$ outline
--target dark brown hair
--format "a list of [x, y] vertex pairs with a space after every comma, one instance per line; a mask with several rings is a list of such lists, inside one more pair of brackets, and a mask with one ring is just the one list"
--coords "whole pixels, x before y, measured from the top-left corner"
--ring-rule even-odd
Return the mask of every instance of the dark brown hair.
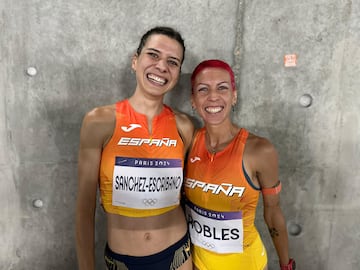
[[183, 57], [181, 62], [182, 64], [185, 58], [185, 47], [184, 40], [179, 32], [174, 29], [170, 27], [161, 26], [157, 26], [147, 31], [142, 37], [136, 52], [139, 56], [141, 52], [147, 41], [147, 40], [151, 35], [158, 34], [164, 35], [170, 38], [175, 40], [182, 46], [183, 50]]

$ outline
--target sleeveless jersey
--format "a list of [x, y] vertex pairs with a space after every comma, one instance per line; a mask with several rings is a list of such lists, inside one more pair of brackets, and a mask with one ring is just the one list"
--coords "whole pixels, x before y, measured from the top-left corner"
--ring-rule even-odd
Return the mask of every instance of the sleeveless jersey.
[[[186, 211], [191, 239], [194, 245], [194, 265], [209, 265], [208, 259], [212, 262], [212, 269], [238, 269], [240, 257], [259, 235], [254, 223], [260, 190], [253, 185], [243, 166], [243, 153], [248, 134], [247, 129], [241, 129], [229, 145], [222, 151], [212, 154], [206, 149], [205, 138], [206, 130], [202, 127], [195, 136], [192, 148], [187, 159], [185, 178]], [[213, 262], [217, 262], [220, 268], [214, 267]]]
[[100, 168], [100, 193], [103, 206], [106, 212], [132, 217], [143, 217], [159, 215], [176, 208], [179, 204], [181, 187], [183, 180], [183, 165], [184, 145], [177, 129], [175, 116], [172, 110], [166, 105], [160, 114], [152, 120], [152, 134], [149, 133], [147, 117], [133, 110], [127, 99], [116, 103], [116, 122], [113, 134], [110, 140], [104, 148], [102, 154]]

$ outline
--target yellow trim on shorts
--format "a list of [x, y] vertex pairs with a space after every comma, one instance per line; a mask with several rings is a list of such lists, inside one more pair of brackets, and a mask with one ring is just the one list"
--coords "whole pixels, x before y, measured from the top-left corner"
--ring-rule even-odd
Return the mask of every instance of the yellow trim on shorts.
[[208, 270], [231, 269], [261, 270], [262, 270], [266, 267], [268, 259], [267, 258], [267, 253], [259, 234], [255, 239], [251, 246], [245, 248], [243, 253], [225, 254], [217, 254], [206, 250], [196, 246], [193, 246], [193, 260], [196, 267], [200, 270]]

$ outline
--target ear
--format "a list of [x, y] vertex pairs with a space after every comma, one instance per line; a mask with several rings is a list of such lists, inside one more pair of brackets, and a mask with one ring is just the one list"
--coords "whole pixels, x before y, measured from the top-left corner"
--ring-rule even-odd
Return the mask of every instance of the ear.
[[137, 61], [138, 56], [136, 52], [132, 57], [132, 62], [131, 66], [134, 71], [136, 71], [136, 67]]
[[191, 93], [191, 97], [190, 101], [192, 109], [196, 109], [196, 107], [194, 99], [194, 95], [192, 94]]
[[232, 106], [234, 106], [237, 102], [237, 90], [235, 89], [234, 88], [232, 102]]

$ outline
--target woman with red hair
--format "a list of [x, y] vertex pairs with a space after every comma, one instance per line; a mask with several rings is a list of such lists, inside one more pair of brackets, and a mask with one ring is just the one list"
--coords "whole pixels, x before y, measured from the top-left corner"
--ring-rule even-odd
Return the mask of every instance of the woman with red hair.
[[191, 102], [193, 107], [204, 122], [204, 127], [198, 130], [193, 140], [192, 147], [188, 156], [185, 177], [186, 211], [193, 248], [192, 252], [195, 269], [205, 270], [232, 269], [260, 270], [267, 269], [267, 257], [266, 250], [254, 223], [259, 194], [263, 196], [265, 221], [268, 227], [278, 255], [281, 269], [295, 269], [295, 261], [289, 258], [288, 249], [288, 238], [285, 219], [281, 210], [279, 200], [279, 193], [281, 189], [281, 183], [278, 179], [278, 156], [275, 148], [267, 139], [255, 135], [233, 123], [231, 119], [231, 112], [237, 101], [237, 93], [233, 71], [228, 64], [220, 60], [207, 60], [200, 63], [194, 70], [191, 77], [192, 93]]

